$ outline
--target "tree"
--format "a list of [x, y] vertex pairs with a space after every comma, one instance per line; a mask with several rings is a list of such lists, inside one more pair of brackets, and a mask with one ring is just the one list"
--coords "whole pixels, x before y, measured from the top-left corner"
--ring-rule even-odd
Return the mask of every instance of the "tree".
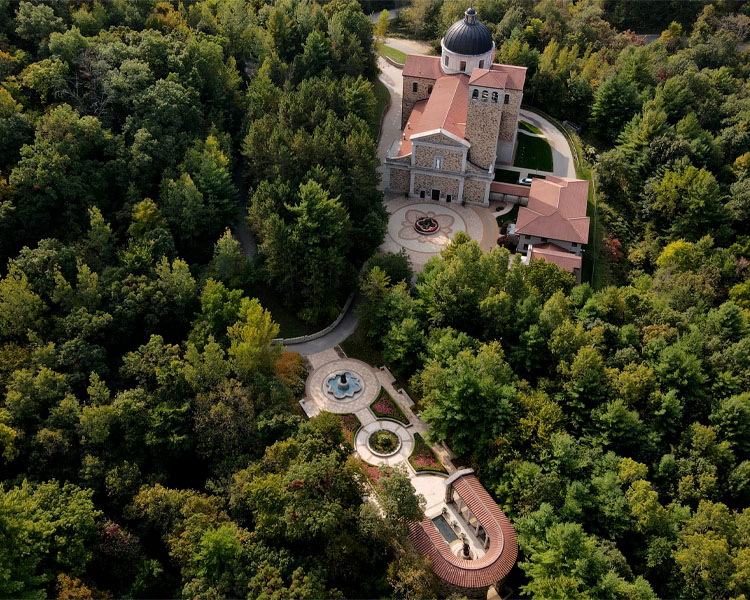
[[96, 204], [106, 216], [112, 213], [119, 205], [124, 169], [122, 142], [92, 117], [80, 117], [70, 106], [63, 104], [44, 116], [39, 123], [33, 145], [23, 147], [21, 160], [11, 173], [10, 181], [16, 190], [17, 207], [15, 215], [17, 222], [24, 224], [22, 240], [37, 239], [53, 234], [60, 239], [72, 239], [88, 225], [87, 209]]
[[412, 372], [419, 362], [419, 355], [424, 345], [424, 333], [418, 320], [413, 318], [406, 318], [401, 321], [393, 324], [383, 340], [383, 357], [389, 364], [393, 364], [395, 371], [407, 373]]
[[389, 11], [385, 9], [380, 12], [374, 29], [374, 33], [376, 41], [381, 44], [385, 43], [385, 40], [390, 23], [389, 18]]
[[394, 596], [408, 600], [433, 599], [437, 597], [433, 587], [435, 577], [431, 569], [430, 558], [415, 551], [407, 551], [398, 555], [395, 560], [388, 565], [388, 581], [393, 589]]
[[606, 79], [599, 87], [594, 94], [594, 100], [591, 110], [591, 121], [600, 134], [614, 141], [622, 130], [625, 125], [636, 113], [642, 103], [636, 83], [622, 71]]
[[40, 297], [32, 290], [27, 277], [15, 263], [11, 263], [8, 274], [0, 282], [0, 337], [7, 339], [25, 337], [29, 331], [35, 331], [41, 323], [41, 319], [45, 306]]
[[35, 4], [31, 2], [21, 1], [18, 6], [15, 19], [16, 21], [16, 32], [20, 38], [32, 42], [35, 46], [39, 45], [55, 31], [63, 31], [65, 27], [62, 19], [55, 15], [53, 8], [44, 4]]
[[270, 373], [274, 363], [282, 353], [283, 349], [281, 345], [274, 345], [272, 341], [278, 333], [279, 327], [272, 319], [270, 312], [264, 309], [256, 298], [251, 300], [245, 298], [241, 302], [238, 315], [239, 320], [227, 329], [228, 337], [230, 342], [229, 355], [235, 371], [241, 380], [247, 381], [257, 372]]
[[421, 521], [424, 515], [425, 499], [421, 494], [417, 494], [404, 467], [391, 467], [380, 467], [380, 477], [378, 481], [378, 503], [385, 516], [386, 525], [392, 536], [402, 538], [408, 535], [408, 527], [410, 523], [417, 523]]
[[230, 230], [226, 229], [224, 233], [215, 243], [213, 257], [207, 269], [207, 275], [225, 284], [231, 288], [245, 288], [254, 280], [254, 275], [252, 263], [245, 253], [239, 241], [233, 237]]
[[426, 407], [422, 417], [432, 428], [430, 434], [433, 439], [440, 441], [449, 441], [454, 451], [460, 454], [467, 453], [482, 456], [488, 451], [492, 443], [502, 432], [508, 416], [510, 403], [517, 393], [513, 384], [512, 371], [504, 359], [502, 350], [497, 342], [481, 346], [476, 352], [468, 350], [461, 351], [444, 365], [436, 362], [428, 363], [416, 379], [423, 394], [423, 400]]
[[338, 198], [330, 198], [327, 192], [314, 180], [299, 186], [299, 203], [285, 206], [291, 218], [287, 225], [278, 214], [273, 215], [265, 225], [261, 244], [259, 250], [265, 261], [265, 268], [270, 281], [294, 306], [304, 306], [300, 313], [307, 321], [315, 322], [334, 313], [337, 301], [350, 275], [346, 262], [345, 253], [351, 243], [349, 232], [349, 220], [345, 210]]
[[726, 233], [722, 227], [727, 223], [728, 215], [721, 201], [721, 194], [717, 181], [709, 171], [691, 166], [687, 166], [674, 171], [668, 170], [661, 179], [652, 184], [649, 195], [650, 207], [654, 215], [653, 219], [660, 218], [670, 225], [668, 229], [672, 239], [681, 238], [690, 241], [695, 241], [710, 231], [715, 239], [723, 239]]
[[33, 598], [43, 598], [47, 596], [44, 585], [51, 584], [57, 573], [66, 572], [76, 577], [82, 575], [92, 556], [90, 548], [96, 532], [96, 520], [102, 513], [95, 509], [91, 497], [93, 492], [68, 483], [61, 485], [56, 481], [34, 484], [24, 480], [20, 486], [6, 489], [0, 486], [0, 514], [4, 523], [3, 542], [0, 552], [4, 568], [0, 574], [2, 588], [15, 595], [27, 595]]

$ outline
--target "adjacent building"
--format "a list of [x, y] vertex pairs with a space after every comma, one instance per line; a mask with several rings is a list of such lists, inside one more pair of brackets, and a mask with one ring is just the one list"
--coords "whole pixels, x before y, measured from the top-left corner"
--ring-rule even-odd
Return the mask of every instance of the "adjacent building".
[[516, 142], [518, 121], [526, 73], [526, 67], [494, 64], [495, 46], [490, 30], [478, 20], [474, 8], [465, 11], [465, 18], [453, 24], [442, 38], [442, 56], [408, 55], [403, 71], [402, 133], [388, 152], [385, 162], [385, 186], [387, 191], [405, 193], [413, 197], [449, 202], [466, 202], [487, 206], [496, 164], [506, 164], [512, 161]]
[[517, 250], [525, 256], [527, 261], [539, 258], [553, 263], [574, 274], [579, 282], [581, 276], [582, 248], [588, 241], [590, 219], [586, 216], [589, 181], [567, 178], [549, 175], [544, 179], [534, 179], [530, 187], [528, 206], [520, 206], [514, 232], [518, 237]]

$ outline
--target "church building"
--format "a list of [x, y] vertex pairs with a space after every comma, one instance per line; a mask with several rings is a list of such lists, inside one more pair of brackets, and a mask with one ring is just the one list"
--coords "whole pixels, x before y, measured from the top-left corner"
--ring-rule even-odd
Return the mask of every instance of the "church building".
[[465, 18], [453, 24], [441, 40], [442, 56], [408, 55], [403, 70], [402, 133], [388, 152], [385, 161], [385, 187], [388, 192], [406, 193], [410, 196], [448, 202], [464, 202], [487, 206], [496, 164], [508, 164], [512, 161], [516, 142], [518, 121], [527, 67], [494, 64], [495, 46], [490, 30], [477, 19], [476, 11], [471, 7], [465, 11]]

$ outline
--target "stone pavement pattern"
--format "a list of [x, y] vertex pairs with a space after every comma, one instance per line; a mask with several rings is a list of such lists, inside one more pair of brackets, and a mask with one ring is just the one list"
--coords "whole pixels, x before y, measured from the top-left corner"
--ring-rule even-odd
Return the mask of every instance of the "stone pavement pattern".
[[[410, 256], [414, 270], [421, 271], [428, 260], [442, 251], [459, 231], [464, 231], [480, 244], [481, 250], [488, 251], [495, 246], [498, 234], [497, 222], [489, 210], [484, 207], [465, 206], [427, 201], [422, 199], [406, 198], [402, 195], [389, 195], [385, 201], [386, 210], [390, 213], [386, 237], [380, 249], [385, 252], [398, 252], [403, 246]], [[414, 221], [421, 216], [432, 216], [438, 221], [441, 229], [435, 234], [425, 236], [414, 231]]]

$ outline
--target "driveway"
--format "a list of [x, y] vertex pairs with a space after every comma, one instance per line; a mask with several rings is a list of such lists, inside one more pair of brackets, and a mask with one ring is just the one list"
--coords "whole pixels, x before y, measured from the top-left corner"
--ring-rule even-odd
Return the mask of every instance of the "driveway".
[[[552, 148], [553, 166], [553, 174], [562, 177], [576, 178], [575, 166], [571, 149], [564, 135], [550, 122], [537, 114], [521, 108], [520, 114], [520, 118], [534, 125], [540, 129]], [[508, 168], [505, 165], [501, 168]]]
[[380, 190], [384, 190], [384, 178], [385, 174], [384, 161], [388, 150], [401, 133], [400, 125], [401, 113], [402, 85], [402, 71], [379, 56], [378, 65], [381, 71], [379, 79], [388, 88], [391, 98], [391, 103], [383, 119], [381, 134], [378, 144], [378, 155], [379, 163], [378, 170], [381, 176]]
[[386, 38], [385, 44], [407, 54], [429, 54], [432, 50], [432, 46], [428, 43], [422, 41], [396, 38]]

